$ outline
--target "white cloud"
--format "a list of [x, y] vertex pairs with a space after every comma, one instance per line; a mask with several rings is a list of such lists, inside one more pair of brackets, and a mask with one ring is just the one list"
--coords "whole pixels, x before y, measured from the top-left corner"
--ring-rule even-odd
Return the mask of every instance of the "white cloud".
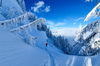
[[72, 46], [74, 44], [74, 40], [76, 36], [76, 34], [78, 30], [78, 28], [72, 28], [64, 27], [62, 26], [66, 24], [64, 23], [65, 21], [64, 19], [64, 22], [60, 23], [62, 22], [55, 23], [52, 21], [47, 21], [48, 25], [50, 28], [53, 34], [54, 35], [59, 36], [59, 35], [63, 36], [68, 39], [68, 40], [71, 44]]
[[47, 20], [46, 24], [47, 22], [47, 24], [51, 29], [54, 35], [61, 35], [67, 37], [75, 37], [76, 35], [76, 31], [77, 33], [78, 28], [74, 28], [62, 27], [66, 24], [63, 22], [54, 23], [53, 21]]
[[82, 19], [84, 19], [84, 17], [81, 17], [76, 20], [77, 21], [78, 21]]
[[64, 38], [68, 38], [67, 39], [71, 45], [72, 45], [76, 44], [74, 42], [74, 40], [76, 36], [76, 34], [78, 30], [78, 28], [74, 28], [62, 27], [57, 27], [51, 30], [53, 34], [54, 35], [59, 36], [60, 35], [66, 37]]
[[84, 17], [81, 17], [76, 20], [75, 21], [73, 24], [74, 26], [77, 22], [78, 21], [84, 19]]
[[67, 37], [75, 37], [76, 35], [76, 31], [77, 33], [78, 28], [74, 28], [62, 27], [67, 24], [63, 22], [54, 23], [53, 21], [47, 20], [46, 24], [50, 27], [52, 32], [53, 32], [54, 35], [61, 35]]
[[77, 33], [78, 28], [74, 28], [62, 27], [55, 27], [57, 28], [53, 28], [52, 31], [54, 35], [59, 35], [67, 37], [75, 37], [76, 35], [76, 31]]
[[39, 3], [35, 3], [35, 7], [31, 7], [31, 10], [34, 10], [34, 12], [39, 12], [39, 9], [44, 6], [44, 2], [42, 1], [37, 2]]
[[85, 2], [92, 2], [94, 0], [85, 0]]
[[99, 16], [100, 12], [100, 3], [96, 6], [89, 12], [84, 21], [87, 21], [93, 17], [95, 17]]
[[47, 20], [47, 22], [46, 22], [49, 27], [54, 27], [54, 25], [55, 25], [53, 21]]
[[46, 22], [49, 27], [56, 27], [65, 25], [65, 23], [63, 22], [54, 23], [53, 21], [47, 20], [47, 22]]
[[35, 7], [31, 7], [31, 11], [32, 10], [35, 12], [49, 12], [50, 10], [50, 6], [45, 6], [45, 3], [42, 1], [37, 2], [39, 3], [35, 3]]
[[59, 26], [64, 25], [66, 24], [64, 23], [59, 22], [55, 24], [55, 26]]
[[50, 11], [50, 6], [46, 6], [45, 10], [43, 11], [48, 12]]
[[77, 22], [72, 23], [75, 25], [76, 23]]

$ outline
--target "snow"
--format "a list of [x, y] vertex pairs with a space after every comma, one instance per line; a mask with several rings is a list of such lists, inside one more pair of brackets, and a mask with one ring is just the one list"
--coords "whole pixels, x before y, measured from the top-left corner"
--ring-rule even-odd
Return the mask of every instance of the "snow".
[[17, 0], [18, 4], [19, 4], [23, 11], [24, 12], [26, 12], [26, 9], [24, 0]]
[[[97, 34], [93, 39], [95, 40], [90, 42], [93, 43], [92, 46], [92, 48], [96, 48], [96, 49], [100, 48], [100, 41], [99, 43], [100, 39], [99, 37], [98, 39], [99, 34]], [[96, 42], [98, 43], [95, 43]]]
[[80, 23], [79, 28], [77, 32], [76, 39], [75, 37], [75, 42], [80, 42], [80, 38], [82, 38], [82, 33], [81, 35], [82, 29], [82, 27]]
[[[18, 27], [22, 25], [27, 24], [30, 22], [28, 18], [31, 16], [32, 16], [34, 15], [30, 12], [26, 12], [26, 13], [22, 15], [15, 18], [9, 19], [10, 20], [0, 21], [1, 25], [2, 23], [5, 27], [6, 26], [12, 29], [13, 28]], [[42, 20], [44, 20], [43, 18]], [[40, 20], [41, 20], [41, 19], [40, 18]]]
[[50, 62], [49, 58], [50, 60], [49, 56], [48, 52], [47, 52], [44, 50], [35, 46], [36, 45], [32, 46], [29, 45], [23, 41], [18, 37], [11, 33], [7, 30], [3, 29], [5, 28], [0, 27], [0, 48], [1, 46], [0, 50], [0, 54], [1, 52], [0, 57], [2, 61], [0, 61], [0, 66], [10, 66], [8, 65], [13, 66], [34, 66], [32, 65], [39, 66], [43, 66], [44, 65], [49, 66], [48, 63]]
[[[37, 30], [37, 25], [39, 25], [40, 26], [46, 22], [45, 18], [41, 18], [36, 20], [32, 22], [27, 19], [30, 17], [32, 17], [33, 14], [31, 12], [27, 12], [20, 16], [12, 19], [12, 17], [10, 20], [6, 20], [5, 16], [1, 14], [0, 15], [1, 19], [0, 20], [1, 25], [0, 26], [0, 66], [98, 66], [100, 65], [99, 60], [100, 62], [100, 54], [93, 56], [77, 56], [64, 54], [64, 52], [59, 49], [58, 48], [54, 46], [53, 41], [48, 38], [45, 31], [41, 31]], [[1, 10], [7, 13], [6, 9], [4, 8], [8, 7], [8, 10], [11, 9], [15, 8], [19, 13], [23, 13], [24, 9], [23, 9], [25, 5], [22, 6], [22, 8], [20, 2], [23, 0], [18, 0], [19, 2], [19, 3], [15, 0], [3, 0], [3, 5], [1, 9], [0, 10]], [[83, 30], [87, 29], [85, 33], [84, 31], [84, 37], [86, 39], [92, 35], [93, 33], [93, 32], [97, 31], [97, 28], [93, 29], [93, 30], [89, 35], [87, 31], [91, 31], [91, 29], [95, 27], [91, 26], [93, 24], [95, 26], [99, 25], [94, 23], [96, 22], [94, 22], [83, 28], [85, 29]], [[98, 36], [99, 38], [99, 33], [98, 33], [93, 37], [95, 38], [91, 38], [90, 44], [95, 42], [96, 41], [100, 39], [93, 41], [92, 40], [97, 38]], [[73, 45], [74, 43], [73, 37], [68, 39], [71, 44]], [[80, 51], [81, 52], [82, 50], [86, 51], [84, 50], [88, 47], [84, 46], [83, 46]], [[83, 33], [82, 31], [81, 24], [80, 26], [79, 33]], [[47, 47], [46, 48], [46, 43], [48, 43]], [[11, 14], [14, 16], [15, 16], [15, 14]], [[21, 23], [22, 23], [22, 25], [18, 25]], [[99, 6], [100, 5], [96, 6], [99, 7]], [[96, 9], [95, 7], [94, 11]], [[6, 27], [6, 28], [4, 27], [5, 25]], [[7, 28], [9, 27], [10, 29]], [[99, 23], [100, 21], [99, 22], [96, 23]], [[74, 28], [73, 30], [75, 30]], [[62, 32], [61, 30], [60, 32]], [[75, 33], [74, 31], [73, 33]], [[66, 34], [68, 34], [67, 32]], [[77, 47], [76, 49], [78, 49]], [[65, 29], [64, 30], [65, 32]], [[70, 35], [70, 32], [69, 33]]]
[[92, 33], [93, 32], [88, 32], [90, 31], [87, 32], [84, 34], [83, 35], [84, 40], [89, 37]]
[[[0, 51], [0, 57], [2, 61], [0, 61], [0, 66], [29, 66], [27, 65], [31, 66], [31, 64], [34, 64], [36, 66], [41, 66], [39, 65], [43, 63], [41, 61], [45, 60], [44, 59], [44, 57], [48, 56], [47, 55], [45, 51], [41, 50], [40, 49], [36, 47], [32, 47], [23, 41], [19, 38], [12, 34], [8, 31], [0, 27], [0, 48], [1, 46]], [[34, 62], [34, 61], [38, 61], [40, 64]], [[36, 59], [39, 58], [40, 58], [40, 60]], [[34, 59], [31, 59], [32, 58]], [[33, 62], [30, 62], [31, 61]]]
[[16, 0], [3, 0], [2, 2], [3, 6], [9, 7], [11, 9], [16, 8], [17, 11], [21, 13], [23, 13], [22, 9], [21, 8], [17, 2]]
[[100, 3], [98, 3], [89, 13], [86, 17], [84, 21], [88, 21], [89, 19], [93, 17], [97, 17], [98, 16], [100, 11], [97, 10], [100, 10]]
[[[37, 28], [37, 24], [38, 25], [42, 26], [40, 25], [46, 22], [47, 21], [43, 18], [40, 18], [30, 23], [19, 27], [12, 30], [11, 31], [11, 32], [15, 31], [26, 28], [30, 28], [31, 31], [31, 26], [34, 26], [32, 27]], [[11, 22], [9, 21], [4, 21], [6, 22], [2, 22], [0, 23]], [[12, 21], [12, 20], [11, 19], [11, 21]]]
[[2, 3], [0, 9], [0, 14], [7, 19], [9, 19], [17, 17], [26, 12], [25, 9], [26, 9], [25, 5], [24, 0], [21, 2], [20, 2], [16, 0], [2, 0]]
[[7, 19], [2, 15], [0, 13], [0, 21], [3, 21]]
[[[94, 65], [92, 66], [96, 65], [98, 66], [100, 63], [99, 64], [100, 59], [99, 54], [96, 56], [89, 56], [85, 57], [81, 56], [76, 56], [68, 55], [64, 54], [61, 50], [57, 49], [53, 44], [49, 43], [48, 47], [44, 49], [40, 47], [39, 47], [36, 45], [33, 46], [29, 45], [20, 39], [20, 38], [13, 34], [9, 32], [10, 31], [2, 27], [0, 27], [0, 58], [1, 58], [0, 62], [0, 66], [45, 66], [43, 65], [48, 66], [90, 66]], [[36, 34], [39, 35], [37, 33], [40, 33], [38, 32], [34, 34], [35, 36]], [[42, 40], [38, 40], [39, 43]], [[36, 44], [40, 45], [37, 43], [36, 43]], [[42, 44], [42, 45], [46, 46], [43, 44]]]
[[[28, 24], [21, 26], [17, 28], [12, 29], [11, 32], [15, 33], [20, 36], [21, 36], [22, 39], [28, 43], [32, 45], [35, 44], [35, 39], [36, 41], [36, 43], [39, 44], [40, 47], [42, 47], [41, 44], [46, 44], [47, 36], [46, 38], [46, 33], [42, 31], [38, 31], [37, 29], [37, 25], [40, 25], [41, 27], [41, 24], [44, 24], [46, 20], [43, 18], [39, 18], [41, 19], [38, 19]], [[41, 40], [41, 41], [40, 42], [40, 40]], [[38, 43], [38, 41], [39, 41], [39, 42]]]
[[69, 45], [74, 45], [75, 43], [74, 38], [75, 40], [77, 30], [79, 29], [77, 28], [68, 28], [64, 27], [66, 28], [59, 28], [51, 30], [53, 35], [57, 36], [62, 35], [60, 36], [65, 36], [63, 37], [69, 40], [67, 41], [71, 44]]

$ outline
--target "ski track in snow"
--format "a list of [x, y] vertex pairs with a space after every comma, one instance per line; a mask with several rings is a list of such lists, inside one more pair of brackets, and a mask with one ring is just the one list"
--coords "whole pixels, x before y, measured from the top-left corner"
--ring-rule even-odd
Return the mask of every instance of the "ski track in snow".
[[55, 66], [54, 59], [54, 58], [48, 50], [46, 51], [48, 52], [50, 59], [50, 66]]
[[83, 66], [92, 66], [91, 59], [91, 58], [86, 57], [84, 61], [84, 62]]

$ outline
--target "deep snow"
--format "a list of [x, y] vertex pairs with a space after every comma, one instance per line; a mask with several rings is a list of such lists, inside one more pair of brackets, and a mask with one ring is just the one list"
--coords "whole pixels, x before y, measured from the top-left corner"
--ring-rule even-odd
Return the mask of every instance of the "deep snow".
[[[26, 43], [21, 39], [15, 35], [13, 34], [7, 29], [3, 27], [0, 27], [0, 66], [98, 66], [100, 65], [99, 60], [100, 62], [100, 56], [99, 56], [100, 54], [99, 54], [96, 56], [85, 56], [87, 57], [81, 56], [73, 56], [64, 54], [61, 50], [58, 49], [50, 43], [49, 44], [47, 48], [45, 47], [45, 49], [42, 48], [37, 46], [36, 44], [33, 46], [30, 45]], [[44, 46], [46, 45], [42, 45]]]

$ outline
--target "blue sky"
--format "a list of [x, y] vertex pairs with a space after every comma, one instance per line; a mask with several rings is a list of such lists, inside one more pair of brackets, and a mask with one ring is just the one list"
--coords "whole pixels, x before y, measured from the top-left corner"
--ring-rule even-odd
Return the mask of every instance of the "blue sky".
[[[72, 28], [70, 27], [74, 28], [78, 28], [78, 27], [81, 22], [82, 26], [83, 26], [91, 22], [92, 21], [96, 20], [99, 18], [92, 19], [86, 22], [84, 22], [84, 20], [88, 13], [97, 5], [96, 1], [90, 2], [85, 2], [85, 0], [25, 0], [27, 11], [28, 11], [30, 10], [38, 16], [38, 18], [42, 17], [46, 18], [48, 25], [50, 25], [51, 28], [58, 27], [66, 27], [70, 28], [68, 27]], [[44, 2], [42, 3], [43, 5], [43, 7], [37, 12], [34, 11], [34, 7], [38, 6], [36, 4], [40, 2]], [[46, 7], [49, 7], [49, 11], [45, 12], [47, 11], [44, 11]], [[33, 7], [33, 9], [30, 8]]]

